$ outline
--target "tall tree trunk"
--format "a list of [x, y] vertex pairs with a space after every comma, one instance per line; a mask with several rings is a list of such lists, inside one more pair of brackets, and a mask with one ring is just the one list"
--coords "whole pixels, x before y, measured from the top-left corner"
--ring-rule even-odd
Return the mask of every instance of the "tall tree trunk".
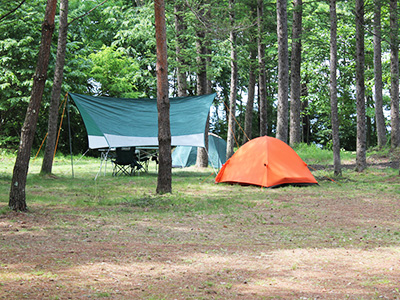
[[[301, 111], [303, 112], [302, 121], [301, 119], [302, 127], [302, 142], [305, 143], [309, 144], [310, 142], [309, 137], [310, 139], [310, 117], [308, 111], [307, 113], [309, 102], [308, 104], [308, 100], [301, 102]], [[305, 83], [302, 83], [301, 88], [301, 96], [303, 97], [307, 97], [308, 95], [308, 89], [306, 81]]]
[[277, 126], [276, 137], [286, 143], [288, 139], [288, 91], [289, 87], [288, 62], [288, 40], [287, 17], [287, 0], [277, 0], [277, 23], [278, 45], [278, 97], [277, 120]]
[[183, 35], [186, 28], [183, 17], [183, 12], [181, 4], [177, 2], [174, 7], [175, 18], [176, 50], [177, 72], [178, 97], [187, 97], [187, 84], [186, 73], [183, 69], [183, 66], [185, 63], [183, 56], [181, 53], [181, 48], [186, 44]]
[[364, 71], [365, 60], [364, 47], [364, 0], [356, 0], [356, 72], [356, 95], [357, 117], [357, 132], [356, 155], [356, 170], [361, 173], [366, 167], [366, 138], [365, 107], [365, 94]]
[[48, 133], [41, 170], [41, 174], [50, 174], [52, 171], [53, 161], [56, 144], [57, 135], [58, 113], [61, 91], [65, 61], [66, 48], [68, 25], [68, 0], [60, 0], [60, 20], [58, 41], [55, 71], [51, 96], [48, 125]]
[[202, 95], [206, 94], [207, 88], [207, 70], [206, 63], [207, 65], [206, 58], [206, 48], [204, 44], [205, 42], [205, 33], [204, 29], [196, 32], [196, 41], [197, 55], [196, 59], [198, 72], [197, 70], [197, 95]]
[[[197, 163], [197, 160], [196, 163], [197, 165], [201, 165], [203, 167], [207, 167], [208, 165], [208, 158], [209, 140], [208, 135], [209, 131], [210, 119], [210, 114], [208, 114], [206, 122], [205, 135], [205, 148], [197, 148], [201, 150], [198, 150], [197, 159], [201, 159], [201, 162]], [[211, 65], [211, 51], [207, 41], [206, 42], [206, 56], [207, 54], [206, 61], [206, 71]], [[211, 94], [212, 92], [212, 84], [211, 80], [207, 78], [206, 81], [206, 89], [205, 93], [207, 94]], [[215, 113], [218, 114], [218, 111]]]
[[157, 47], [157, 62], [156, 66], [157, 76], [157, 98], [158, 120], [158, 131], [159, 153], [159, 167], [157, 187], [156, 192], [159, 194], [172, 192], [172, 188], [171, 184], [172, 180], [171, 175], [172, 162], [171, 153], [171, 142], [170, 119], [170, 114], [169, 112], [170, 106], [168, 94], [169, 91], [168, 80], [167, 45], [166, 40], [165, 6], [164, 0], [154, 0], [155, 14], [156, 43]]
[[237, 62], [236, 39], [236, 33], [234, 27], [235, 12], [234, 11], [234, 0], [229, 0], [229, 16], [231, 28], [230, 34], [231, 50], [231, 71], [230, 94], [229, 111], [228, 126], [227, 147], [226, 156], [228, 160], [234, 153], [235, 126], [236, 101], [237, 93], [237, 81], [238, 75]]
[[52, 35], [54, 31], [54, 22], [57, 4], [57, 0], [48, 0], [47, 2], [44, 20], [42, 27], [42, 32], [41, 43], [39, 52], [37, 65], [33, 79], [33, 83], [30, 101], [28, 107], [24, 123], [21, 132], [21, 138], [16, 161], [14, 167], [9, 198], [9, 207], [14, 210], [27, 211], [25, 190], [27, 175], [29, 167], [30, 154], [36, 129], [40, 106], [47, 77], [47, 73], [50, 54], [50, 50]]
[[300, 73], [301, 67], [301, 45], [302, 23], [302, 0], [294, 0], [293, 14], [292, 37], [292, 48], [291, 71], [291, 91], [290, 114], [290, 145], [293, 146], [301, 142], [301, 126], [300, 122], [301, 92], [301, 77]]
[[387, 142], [385, 118], [383, 112], [383, 106], [382, 85], [383, 87], [382, 78], [382, 64], [381, 59], [382, 55], [381, 44], [381, 0], [374, 0], [374, 23], [373, 32], [374, 54], [374, 69], [375, 85], [374, 83], [375, 91], [375, 112], [377, 132], [378, 146], [381, 147], [385, 146]]
[[205, 147], [197, 147], [197, 153], [196, 162], [196, 166], [200, 168], [206, 168], [208, 165], [208, 144], [209, 138], [208, 140], [209, 124], [209, 116], [208, 114], [207, 118], [204, 137]]
[[[197, 37], [196, 41], [197, 55], [197, 59], [196, 57], [198, 70], [197, 77], [197, 94], [202, 95], [206, 94], [208, 90], [207, 85], [208, 85], [207, 76], [207, 60], [206, 58], [207, 50], [205, 46], [205, 39], [206, 35], [204, 29], [202, 29], [197, 31], [196, 35]], [[207, 119], [205, 131], [205, 147], [198, 147], [197, 149], [196, 166], [202, 168], [206, 168], [208, 165], [208, 156], [207, 151], [208, 147], [208, 143], [209, 117]]]
[[390, 0], [390, 37], [391, 59], [391, 87], [390, 91], [391, 99], [391, 144], [392, 148], [399, 147], [400, 143], [400, 133], [399, 106], [399, 53], [398, 30], [397, 4], [397, 0]]
[[[307, 143], [305, 144], [310, 144], [310, 134], [311, 136], [310, 127], [311, 129], [310, 121], [310, 117], [308, 113], [304, 114], [303, 113], [302, 122], [302, 142]], [[308, 101], [304, 101], [301, 103], [302, 109], [302, 111], [306, 111], [308, 107], [309, 104]]]
[[[374, 133], [373, 135], [374, 127], [373, 129], [372, 119], [370, 116], [366, 115], [366, 144], [367, 150], [372, 144], [373, 146], [373, 141]], [[372, 106], [373, 99], [371, 95], [368, 95], [366, 98], [366, 110], [368, 110], [373, 107]]]
[[245, 133], [243, 137], [243, 144], [245, 144], [248, 140], [252, 139], [252, 130], [253, 110], [255, 94], [256, 76], [255, 69], [255, 65], [257, 53], [255, 48], [252, 48], [250, 54], [249, 80], [248, 89], [248, 96], [246, 106], [244, 131]]
[[259, 99], [260, 133], [260, 137], [261, 136], [267, 135], [267, 117], [268, 117], [267, 113], [266, 78], [265, 55], [265, 45], [263, 42], [264, 32], [263, 27], [263, 0], [257, 0], [257, 22], [258, 32], [257, 39], [258, 51], [259, 73], [259, 95], [258, 93]]
[[331, 112], [332, 136], [333, 148], [334, 168], [334, 172], [335, 176], [341, 175], [341, 165], [340, 150], [339, 127], [338, 108], [337, 85], [337, 46], [337, 21], [336, 4], [336, 0], [330, 0], [330, 19], [331, 23], [330, 34], [330, 90]]

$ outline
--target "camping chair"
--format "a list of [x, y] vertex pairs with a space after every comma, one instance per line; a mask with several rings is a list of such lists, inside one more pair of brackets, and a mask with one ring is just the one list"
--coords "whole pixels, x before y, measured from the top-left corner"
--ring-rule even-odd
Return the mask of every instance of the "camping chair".
[[135, 151], [136, 156], [137, 160], [137, 163], [142, 167], [140, 167], [136, 170], [139, 172], [143, 172], [147, 173], [148, 172], [149, 158], [146, 154], [143, 154], [141, 150], [139, 150], [139, 149]]
[[135, 174], [136, 172], [141, 170], [144, 167], [139, 163], [135, 154], [135, 148], [133, 147], [130, 147], [126, 148], [116, 148], [116, 157], [112, 162], [114, 166], [112, 175], [114, 176], [123, 175], [127, 175], [131, 176]]

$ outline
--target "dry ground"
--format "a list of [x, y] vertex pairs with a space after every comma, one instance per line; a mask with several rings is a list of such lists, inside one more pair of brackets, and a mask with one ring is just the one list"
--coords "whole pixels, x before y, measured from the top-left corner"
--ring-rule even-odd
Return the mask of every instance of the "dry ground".
[[[223, 194], [250, 193], [265, 197], [238, 211], [211, 213], [146, 213], [147, 208], [122, 205], [116, 207], [76, 208], [64, 205], [48, 206], [41, 204], [30, 205], [30, 213], [8, 213], [0, 216], [0, 299], [400, 299], [400, 194], [368, 190], [353, 194], [349, 188], [341, 192], [329, 187], [334, 183], [326, 182], [317, 187], [264, 190], [252, 187], [217, 186]], [[388, 179], [397, 187], [400, 183], [399, 176]]]

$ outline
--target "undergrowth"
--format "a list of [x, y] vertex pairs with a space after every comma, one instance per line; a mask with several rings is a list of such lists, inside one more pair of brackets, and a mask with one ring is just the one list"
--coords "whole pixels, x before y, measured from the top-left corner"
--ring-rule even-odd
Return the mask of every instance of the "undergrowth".
[[[294, 149], [301, 158], [308, 164], [322, 164], [324, 165], [329, 164], [333, 164], [333, 154], [331, 150], [323, 149], [314, 144], [309, 145], [305, 143], [302, 143], [295, 146]], [[355, 159], [355, 154], [356, 153], [342, 150], [341, 153], [341, 158], [343, 161], [348, 160]]]

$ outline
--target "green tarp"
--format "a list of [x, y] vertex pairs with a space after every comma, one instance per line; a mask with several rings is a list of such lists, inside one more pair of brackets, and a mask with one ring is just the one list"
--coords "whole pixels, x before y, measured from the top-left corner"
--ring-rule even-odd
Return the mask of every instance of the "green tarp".
[[[117, 147], [142, 146], [158, 146], [158, 124], [157, 99], [135, 99], [102, 97], [83, 95], [72, 93], [68, 94], [73, 100], [77, 106], [82, 116], [88, 133], [89, 145], [90, 149]], [[211, 94], [201, 96], [170, 98], [170, 110], [171, 144], [175, 146], [179, 145], [204, 147], [204, 133], [208, 114], [215, 94]]]
[[[209, 133], [208, 138], [209, 143], [208, 146], [208, 164], [214, 168], [220, 169], [226, 161], [226, 149], [227, 145], [225, 140], [216, 135], [212, 133]], [[172, 167], [188, 167], [196, 164], [197, 154], [197, 147], [191, 146], [179, 146], [174, 149], [172, 156]]]

